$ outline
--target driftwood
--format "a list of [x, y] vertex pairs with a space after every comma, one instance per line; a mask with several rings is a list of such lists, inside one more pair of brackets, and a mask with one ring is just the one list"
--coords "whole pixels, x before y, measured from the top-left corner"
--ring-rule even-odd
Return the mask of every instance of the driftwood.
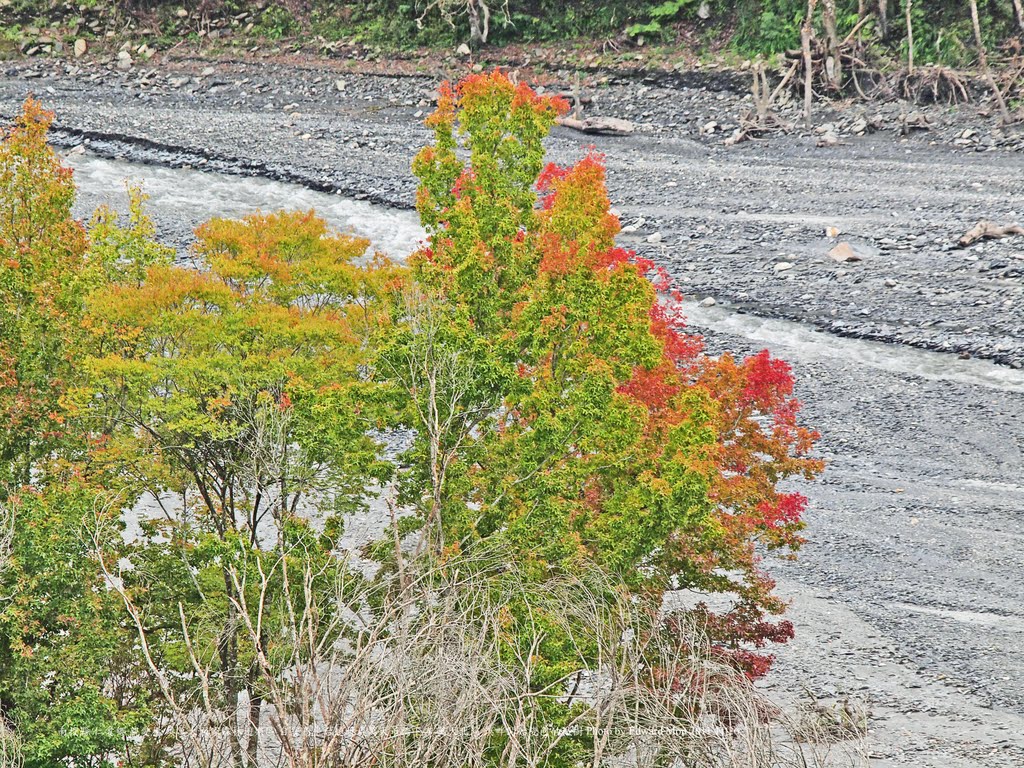
[[967, 247], [981, 239], [996, 239], [1014, 235], [1024, 235], [1024, 228], [1018, 224], [1004, 225], [998, 225], [986, 220], [981, 220], [958, 240], [958, 246], [962, 248]]
[[788, 131], [793, 127], [778, 117], [773, 110], [776, 99], [782, 93], [797, 70], [797, 63], [793, 64], [774, 90], [770, 87], [763, 62], [757, 62], [754, 67], [751, 91], [755, 109], [746, 111], [741, 115], [738, 129], [724, 142], [728, 147], [774, 131]]
[[833, 36], [830, 28], [828, 39], [822, 40], [814, 35], [813, 26], [808, 23], [817, 4], [817, 0], [809, 0], [804, 22], [801, 27], [801, 48], [785, 51], [786, 58], [798, 66], [798, 75], [793, 82], [794, 90], [804, 97], [804, 114], [808, 114], [815, 91], [841, 94], [849, 89], [850, 84], [862, 97], [868, 99], [860, 80], [866, 79], [875, 87], [883, 77], [879, 68], [870, 63], [875, 58], [870, 48], [861, 38], [862, 29], [874, 16], [870, 14], [862, 18], [841, 41]]
[[582, 119], [564, 117], [555, 121], [559, 125], [588, 134], [625, 136], [632, 134], [635, 128], [633, 123], [624, 119], [609, 117], [590, 117]]
[[896, 74], [892, 81], [897, 93], [905, 99], [916, 104], [941, 103], [952, 105], [971, 100], [967, 85], [963, 77], [953, 69], [943, 66], [931, 65], [913, 70], [906, 70]]

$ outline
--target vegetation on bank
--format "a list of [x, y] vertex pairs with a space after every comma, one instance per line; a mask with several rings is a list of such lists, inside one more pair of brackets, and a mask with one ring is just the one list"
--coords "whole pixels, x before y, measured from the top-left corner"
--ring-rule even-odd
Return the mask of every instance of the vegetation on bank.
[[[677, 45], [697, 53], [728, 50], [742, 56], [767, 55], [800, 48], [802, 24], [808, 10], [807, 0], [465, 0], [295, 0], [283, 3], [241, 0], [87, 0], [78, 4], [48, 0], [1, 0], [0, 25], [8, 46], [71, 54], [76, 37], [99, 41], [128, 34], [158, 49], [188, 38], [202, 44], [244, 45], [259, 40], [320, 40], [327, 50], [344, 42], [395, 50], [422, 47], [454, 47], [462, 43], [500, 45], [556, 42], [585, 37], [600, 44], [604, 52], [625, 52], [644, 45]], [[817, 3], [816, 22], [827, 33], [825, 13], [834, 11], [836, 33], [844, 37], [868, 16], [872, 19], [860, 29], [879, 55], [905, 61], [912, 46], [916, 62], [963, 66], [978, 62], [969, 5], [955, 0], [830, 0]], [[1019, 45], [1024, 29], [1023, 0], [983, 0], [977, 4], [980, 27], [990, 52]]]
[[[800, 546], [805, 497], [779, 487], [788, 477], [814, 478], [822, 464], [810, 456], [816, 434], [800, 424], [789, 367], [767, 355], [709, 357], [683, 324], [672, 282], [653, 264], [616, 246], [601, 157], [593, 153], [569, 168], [545, 163], [542, 141], [565, 105], [495, 73], [445, 88], [429, 123], [436, 140], [417, 155], [418, 209], [430, 240], [403, 265], [365, 255], [366, 241], [332, 232], [310, 211], [213, 220], [197, 228], [194, 266], [176, 264], [156, 241], [134, 190], [127, 221], [101, 209], [87, 226], [71, 218], [74, 179], [45, 142], [51, 117], [32, 100], [0, 143], [0, 405], [6, 424], [0, 455], [0, 749], [20, 749], [26, 766], [193, 765], [578, 765], [630, 753], [650, 764], [785, 764], [772, 739], [772, 711], [748, 686], [771, 664], [765, 646], [793, 635], [760, 561], [767, 551], [793, 552]], [[345, 516], [374, 502], [388, 509], [376, 540], [343, 548]], [[665, 604], [677, 589], [694, 599]]]

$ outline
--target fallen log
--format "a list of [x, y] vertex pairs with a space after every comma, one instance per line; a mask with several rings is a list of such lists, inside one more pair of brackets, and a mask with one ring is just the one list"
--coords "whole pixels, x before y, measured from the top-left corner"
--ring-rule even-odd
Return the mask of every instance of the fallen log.
[[556, 120], [556, 124], [588, 134], [611, 135], [631, 135], [635, 129], [633, 123], [623, 119], [608, 117], [590, 117], [582, 119], [563, 117]]
[[981, 239], [997, 239], [1017, 234], [1024, 235], [1024, 228], [1018, 224], [1004, 225], [998, 225], [986, 220], [981, 220], [958, 240], [958, 247], [964, 248]]

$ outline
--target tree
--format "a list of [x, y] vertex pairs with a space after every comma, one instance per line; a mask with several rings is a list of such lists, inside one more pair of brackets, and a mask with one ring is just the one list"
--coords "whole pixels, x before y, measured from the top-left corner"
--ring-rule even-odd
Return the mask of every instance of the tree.
[[[129, 511], [144, 497], [158, 509], [156, 517], [141, 521], [141, 536], [122, 554], [132, 565], [114, 574], [116, 559], [105, 559], [139, 637], [141, 652], [167, 714], [179, 725], [193, 715], [203, 739], [186, 729], [176, 735], [191, 760], [204, 765], [221, 753], [234, 765], [255, 764], [265, 693], [260, 653], [276, 654], [275, 636], [287, 616], [277, 611], [290, 587], [302, 592], [303, 582], [289, 585], [279, 566], [301, 544], [303, 559], [322, 564], [326, 579], [339, 565], [330, 556], [340, 530], [341, 515], [360, 504], [369, 485], [387, 475], [369, 431], [383, 423], [385, 398], [364, 373], [367, 348], [388, 325], [389, 307], [378, 298], [387, 282], [400, 279], [400, 273], [378, 259], [363, 267], [353, 263], [367, 249], [368, 241], [329, 232], [324, 222], [310, 213], [255, 214], [240, 221], [214, 219], [196, 230], [198, 270], [161, 263], [150, 266], [138, 283], [113, 285], [90, 296], [87, 318], [97, 349], [83, 365], [88, 379], [67, 398], [78, 429], [94, 436], [84, 471]], [[264, 619], [257, 637], [251, 638], [242, 620], [251, 604]], [[267, 571], [283, 575], [251, 593], [246, 587]]]
[[[8, 565], [0, 571], [0, 703], [5, 719], [14, 725], [21, 741], [25, 767], [40, 768], [57, 764], [95, 768], [112, 766], [109, 756], [122, 750], [147, 719], [147, 694], [134, 685], [135, 669], [118, 607], [97, 566], [90, 522], [101, 510], [96, 490], [69, 476], [64, 487], [45, 490], [24, 489], [5, 503], [17, 522]], [[104, 542], [111, 551], [117, 551], [117, 540]]]
[[[419, 430], [403, 499], [417, 506], [439, 553], [462, 550], [497, 536], [542, 575], [596, 563], [657, 604], [667, 589], [732, 594], [734, 608], [721, 614], [699, 608], [724, 653], [754, 675], [765, 671], [768, 662], [750, 649], [791, 635], [791, 625], [764, 620], [784, 607], [759, 567], [758, 549], [797, 549], [805, 498], [776, 488], [787, 476], [813, 477], [822, 465], [808, 455], [817, 434], [799, 425], [789, 366], [764, 352], [741, 361], [703, 356], [700, 339], [688, 334], [669, 278], [651, 263], [614, 244], [619, 222], [609, 211], [602, 158], [593, 152], [571, 168], [543, 167], [543, 139], [563, 105], [497, 73], [469, 77], [457, 89], [443, 88], [437, 111], [429, 120], [436, 142], [418, 155], [413, 168], [420, 181], [418, 208], [430, 235], [429, 245], [412, 258], [413, 276], [428, 294], [429, 313], [445, 320], [431, 324], [431, 338], [418, 340], [415, 328], [386, 358], [391, 371], [424, 370], [416, 344], [435, 350], [435, 360], [461, 360], [458, 376], [399, 378], [414, 401]], [[423, 418], [438, 408], [450, 430], [442, 438]], [[434, 471], [439, 446], [448, 450], [444, 474]], [[451, 382], [439, 396], [437, 381]], [[458, 151], [462, 137], [469, 159]]]
[[[6, 423], [0, 437], [0, 515], [4, 520], [0, 566], [0, 715], [5, 727], [16, 726], [25, 765], [103, 766], [144, 718], [145, 696], [125, 680], [133, 662], [124, 652], [126, 636], [115, 604], [109, 600], [88, 533], [103, 501], [75, 464], [88, 437], [69, 427], [63, 400], [76, 384], [91, 338], [85, 323], [85, 306], [91, 293], [108, 282], [131, 280], [142, 266], [167, 252], [149, 240], [153, 228], [141, 213], [142, 195], [131, 193], [131, 221], [123, 227], [111, 211], [99, 211], [91, 235], [70, 215], [75, 193], [70, 169], [64, 168], [45, 140], [52, 117], [30, 98], [0, 142], [0, 410]], [[117, 536], [105, 542], [116, 552]]]
[[11, 489], [30, 482], [38, 463], [70, 438], [63, 422], [61, 399], [72, 385], [78, 360], [84, 353], [90, 339], [82, 323], [87, 295], [104, 284], [134, 280], [147, 264], [167, 257], [168, 250], [152, 242], [152, 226], [142, 213], [143, 196], [139, 190], [129, 190], [130, 221], [123, 227], [108, 208], [98, 211], [88, 235], [85, 226], [70, 214], [76, 193], [71, 169], [64, 167], [45, 139], [53, 116], [30, 97], [9, 131], [0, 136], [0, 411], [6, 427], [0, 435], [0, 500]]
[[59, 414], [59, 399], [68, 380], [87, 268], [87, 240], [84, 227], [70, 215], [75, 193], [71, 171], [61, 166], [58, 156], [46, 145], [46, 134], [53, 117], [29, 98], [10, 130], [0, 136], [0, 412], [5, 428], [0, 435], [0, 487], [28, 483], [33, 461], [47, 454], [62, 431]]

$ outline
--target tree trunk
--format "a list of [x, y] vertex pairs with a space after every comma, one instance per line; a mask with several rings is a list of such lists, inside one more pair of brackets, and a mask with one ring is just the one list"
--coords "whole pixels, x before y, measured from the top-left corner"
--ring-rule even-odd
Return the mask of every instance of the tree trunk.
[[823, 19], [826, 32], [829, 56], [832, 62], [831, 68], [825, 66], [832, 88], [838, 91], [842, 86], [842, 69], [839, 38], [837, 33], [836, 10], [835, 0], [823, 0]]
[[1017, 18], [1019, 30], [1024, 33], [1024, 2], [1021, 0], [1013, 0], [1013, 3]]
[[879, 37], [883, 40], [888, 37], [888, 0], [879, 0], [878, 5], [878, 27]]
[[912, 14], [913, 0], [905, 0], [905, 14], [907, 35], [908, 55], [908, 73], [912, 75], [914, 70], [914, 46], [913, 29]]
[[486, 44], [489, 33], [490, 10], [483, 0], [467, 0], [467, 10], [470, 26], [470, 43], [472, 48], [478, 48]]
[[817, 0], [808, 0], [807, 14], [801, 29], [802, 50], [805, 72], [804, 105], [804, 114], [805, 124], [809, 126], [811, 119], [811, 106], [813, 94], [813, 65], [810, 46], [812, 31], [813, 16], [816, 6]]
[[250, 768], [255, 768], [259, 765], [260, 723], [263, 700], [262, 696], [253, 692], [251, 684], [249, 690], [249, 706], [248, 717], [250, 729], [246, 752]]
[[238, 710], [239, 696], [242, 687], [238, 667], [238, 651], [236, 629], [237, 617], [235, 605], [233, 600], [234, 592], [229, 573], [225, 568], [224, 578], [228, 602], [227, 615], [224, 628], [218, 642], [218, 653], [221, 664], [220, 672], [223, 682], [226, 713], [229, 719], [227, 727], [231, 752], [230, 764], [236, 768], [244, 768], [245, 758], [239, 737], [236, 718]]
[[983, 38], [981, 33], [977, 0], [969, 0], [976, 45], [978, 49], [979, 61], [982, 67], [983, 71], [996, 98], [1001, 114], [1003, 123], [1008, 124], [1012, 122], [1010, 114], [1002, 94], [989, 66]]

